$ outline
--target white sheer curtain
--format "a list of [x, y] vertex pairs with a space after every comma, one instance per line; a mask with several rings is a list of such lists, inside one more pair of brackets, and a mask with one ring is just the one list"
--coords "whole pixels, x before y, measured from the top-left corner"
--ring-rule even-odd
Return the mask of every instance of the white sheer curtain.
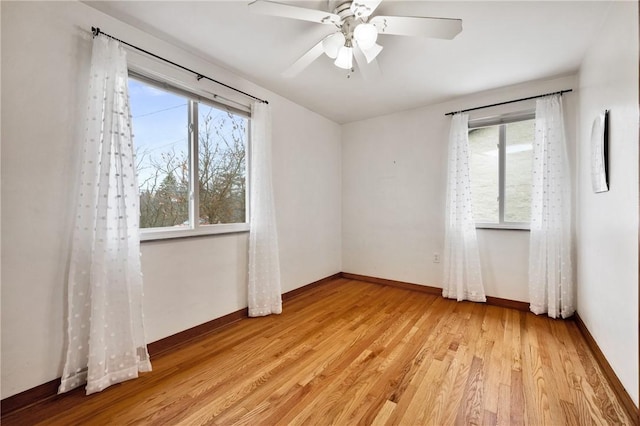
[[249, 260], [248, 287], [248, 300], [249, 316], [255, 317], [282, 313], [280, 274], [279, 253], [272, 182], [271, 139], [271, 110], [268, 104], [255, 101], [252, 108], [251, 127], [250, 196], [251, 203], [250, 211]]
[[139, 371], [151, 371], [151, 366], [145, 342], [142, 307], [142, 281], [140, 263], [138, 194], [128, 99], [126, 54], [119, 43], [102, 35], [93, 39], [93, 44], [83, 157], [73, 237], [68, 286], [67, 354], [59, 394], [86, 384], [86, 394], [98, 392], [113, 384], [137, 377]]
[[468, 135], [468, 115], [460, 113], [453, 116], [450, 130], [448, 154], [448, 173], [446, 203], [445, 236], [445, 245], [443, 257], [444, 271], [444, 281], [443, 296], [447, 298], [480, 302], [486, 301], [482, 279], [481, 270], [471, 195], [470, 162]]
[[535, 139], [533, 150], [533, 166], [529, 271], [530, 310], [536, 314], [546, 313], [553, 318], [560, 316], [566, 318], [572, 315], [575, 309], [571, 257], [571, 201], [569, 166], [567, 154], [561, 95], [555, 95], [538, 99], [536, 104]]

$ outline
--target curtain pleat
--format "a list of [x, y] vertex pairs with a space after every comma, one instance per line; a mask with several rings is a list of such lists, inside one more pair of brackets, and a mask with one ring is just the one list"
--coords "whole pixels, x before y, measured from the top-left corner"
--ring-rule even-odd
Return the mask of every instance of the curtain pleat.
[[530, 310], [537, 315], [547, 313], [552, 319], [560, 316], [567, 318], [575, 313], [575, 302], [571, 255], [572, 237], [571, 226], [571, 189], [561, 95], [554, 95], [538, 99], [536, 104], [535, 139], [533, 150], [533, 166], [529, 271]]
[[83, 156], [68, 281], [67, 353], [59, 394], [86, 384], [86, 394], [98, 392], [111, 385], [137, 377], [139, 372], [152, 370], [145, 342], [142, 307], [142, 279], [140, 262], [138, 188], [136, 177], [128, 94], [128, 82], [126, 53], [119, 43], [104, 36], [94, 38], [93, 44]]
[[444, 275], [443, 296], [461, 301], [466, 300], [481, 302], [486, 301], [482, 278], [471, 193], [470, 162], [468, 135], [468, 114], [459, 113], [454, 115], [452, 119], [449, 139], [448, 158], [448, 173], [446, 198], [445, 243], [443, 257]]
[[261, 102], [255, 102], [252, 107], [251, 128], [250, 190], [251, 197], [250, 216], [248, 291], [248, 304], [249, 316], [255, 317], [282, 313], [279, 252], [272, 182], [271, 135], [271, 113], [269, 105]]

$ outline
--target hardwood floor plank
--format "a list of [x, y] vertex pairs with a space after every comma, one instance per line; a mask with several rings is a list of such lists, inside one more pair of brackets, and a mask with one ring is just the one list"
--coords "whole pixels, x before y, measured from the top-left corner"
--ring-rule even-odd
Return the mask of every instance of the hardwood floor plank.
[[465, 388], [468, 378], [473, 358], [472, 354], [468, 347], [463, 345], [458, 347], [447, 375], [447, 379], [445, 380], [438, 399], [441, 402], [435, 406], [433, 413], [433, 425], [453, 424], [457, 415], [458, 409], [462, 404], [465, 397]]
[[[558, 419], [563, 418], [563, 411], [560, 404], [561, 399], [571, 399], [571, 395], [568, 387], [565, 383], [557, 354], [559, 350], [563, 350], [562, 346], [552, 337], [549, 326], [550, 322], [545, 320], [539, 323], [539, 327], [536, 328], [539, 345], [538, 352], [541, 362], [541, 372], [544, 379], [544, 389], [546, 405], [551, 419]], [[554, 373], [554, 368], [558, 368], [557, 373]], [[557, 345], [552, 345], [553, 341]]]
[[484, 426], [493, 426], [497, 424], [497, 414], [493, 412], [486, 410], [484, 410], [483, 419], [481, 424]]
[[370, 424], [373, 426], [383, 426], [387, 424], [388, 420], [395, 409], [396, 404], [388, 400], [387, 400], [376, 414], [373, 420]]
[[496, 414], [496, 424], [500, 426], [507, 426], [512, 424], [511, 413], [511, 387], [500, 383], [498, 390], [498, 410]]
[[516, 426], [525, 425], [525, 406], [524, 389], [522, 371], [517, 371], [513, 370], [511, 376], [511, 380], [512, 380], [510, 388], [511, 393], [510, 402], [510, 424]]
[[542, 362], [537, 345], [530, 345], [525, 353], [524, 360], [525, 366], [523, 366], [531, 376], [529, 379], [524, 381], [525, 387], [525, 406], [527, 410], [526, 414], [531, 424], [552, 424], [552, 419], [549, 410], [547, 394], [547, 389], [542, 368]]
[[560, 404], [562, 408], [563, 414], [563, 424], [570, 426], [580, 426], [580, 425], [575, 408], [572, 403], [568, 402], [564, 400], [560, 400]]
[[438, 296], [404, 289], [340, 278], [286, 300], [282, 315], [237, 321], [153, 358], [153, 372], [87, 397], [78, 390], [3, 417], [3, 425], [124, 425], [133, 424], [156, 425], [293, 425], [297, 424], [338, 425], [450, 425], [454, 424], [513, 425], [567, 425], [634, 424], [624, 412], [575, 324], [500, 307], [444, 299]]
[[483, 397], [483, 406], [484, 410], [496, 414], [498, 410], [498, 402], [499, 392], [494, 391], [500, 387], [501, 379], [501, 367], [503, 363], [504, 355], [504, 346], [502, 345], [504, 332], [504, 323], [503, 318], [504, 310], [493, 306], [488, 306], [486, 312], [483, 322], [486, 328], [486, 332], [482, 333], [486, 348], [490, 348], [490, 351], [485, 351], [483, 358], [484, 366]]
[[480, 425], [482, 421], [483, 410], [482, 405], [483, 391], [482, 393], [483, 370], [483, 362], [481, 358], [474, 356], [469, 373], [465, 391], [465, 396], [458, 410], [455, 424], [465, 424]]
[[502, 327], [503, 329], [502, 338], [495, 343], [500, 348], [501, 358], [499, 358], [500, 364], [499, 384], [510, 386], [511, 384], [511, 372], [514, 367], [512, 359], [512, 348], [514, 337], [514, 328], [518, 323], [519, 311], [504, 309], [502, 316]]
[[434, 408], [435, 398], [438, 392], [438, 389], [451, 362], [451, 357], [440, 360], [433, 358], [430, 362], [422, 363], [413, 376], [409, 384], [396, 409], [399, 415], [396, 421], [402, 424], [408, 424], [412, 422], [419, 424], [425, 424], [428, 418], [428, 414]]

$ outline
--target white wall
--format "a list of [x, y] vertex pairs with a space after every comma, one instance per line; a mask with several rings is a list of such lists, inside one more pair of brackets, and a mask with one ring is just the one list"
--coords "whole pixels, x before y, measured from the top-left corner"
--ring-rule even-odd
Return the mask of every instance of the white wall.
[[[273, 143], [274, 181], [281, 253], [283, 291], [288, 291], [341, 271], [341, 171], [340, 126], [203, 60], [109, 17], [79, 2], [1, 2], [2, 78], [2, 318], [2, 399], [60, 376], [63, 361], [66, 293], [65, 289], [74, 193], [79, 151], [77, 121], [80, 114], [78, 106], [84, 99], [90, 52], [90, 26], [99, 26], [105, 31], [243, 90], [269, 100], [273, 111]], [[147, 340], [153, 341], [246, 307], [247, 233], [142, 243], [142, 263], [145, 280], [145, 305]], [[218, 93], [231, 97], [235, 94], [202, 81]], [[143, 59], [130, 55], [131, 59], [144, 63]]]
[[[638, 135], [638, 2], [612, 2], [609, 14], [583, 61], [579, 76], [580, 89], [578, 163], [578, 213], [577, 240], [578, 312], [626, 389], [638, 406], [638, 223], [639, 170]], [[610, 108], [610, 192], [596, 194], [592, 191], [590, 176], [590, 134], [593, 121], [597, 114]]]
[[[444, 239], [444, 212], [447, 146], [450, 118], [444, 115], [448, 112], [566, 89], [575, 89], [575, 75], [546, 81], [539, 81], [482, 93], [444, 103], [343, 125], [342, 147], [343, 270], [347, 272], [437, 287], [442, 287], [442, 263], [432, 263], [433, 253], [442, 254]], [[503, 230], [478, 230], [478, 236], [486, 295], [528, 302], [527, 278], [529, 233], [525, 231]], [[573, 149], [577, 92], [564, 95], [566, 123], [571, 153]], [[520, 111], [535, 107], [534, 100], [481, 110], [470, 113], [471, 118], [487, 117], [511, 111]]]

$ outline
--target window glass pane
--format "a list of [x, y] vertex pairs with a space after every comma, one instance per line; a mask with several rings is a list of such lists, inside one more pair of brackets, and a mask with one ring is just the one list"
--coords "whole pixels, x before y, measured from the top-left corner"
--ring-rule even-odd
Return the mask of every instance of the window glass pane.
[[188, 196], [189, 192], [188, 147], [188, 99], [130, 78], [129, 83], [129, 91], [136, 158], [137, 175], [140, 194], [140, 228], [171, 227], [188, 227]]
[[469, 130], [469, 142], [471, 158], [470, 170], [471, 174], [471, 186], [473, 197], [474, 218], [476, 222], [489, 223], [499, 223], [499, 204], [498, 200], [499, 188], [499, 154], [498, 150], [499, 136], [499, 125]]
[[506, 124], [506, 151], [505, 174], [505, 193], [504, 222], [515, 222], [528, 223], [530, 219], [531, 189], [532, 163], [532, 150], [534, 135], [534, 119]]
[[199, 220], [201, 225], [245, 222], [246, 180], [246, 146], [248, 130], [248, 119], [204, 103], [199, 103], [198, 110], [199, 174], [199, 191], [200, 197]]

